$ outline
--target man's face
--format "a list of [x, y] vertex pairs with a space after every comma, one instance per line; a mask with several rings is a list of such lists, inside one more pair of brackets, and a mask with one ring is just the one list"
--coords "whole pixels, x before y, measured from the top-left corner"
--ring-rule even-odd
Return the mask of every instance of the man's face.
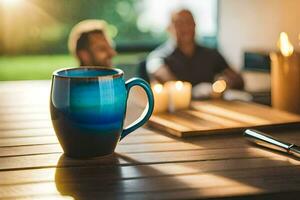
[[172, 23], [172, 31], [175, 36], [176, 39], [179, 44], [186, 43], [194, 43], [195, 37], [195, 22], [193, 17], [190, 12], [182, 11], [178, 13], [177, 13], [173, 16]]
[[116, 54], [116, 52], [111, 46], [104, 35], [100, 33], [93, 33], [88, 36], [89, 42], [88, 49], [90, 60], [93, 66], [112, 66], [112, 59]]

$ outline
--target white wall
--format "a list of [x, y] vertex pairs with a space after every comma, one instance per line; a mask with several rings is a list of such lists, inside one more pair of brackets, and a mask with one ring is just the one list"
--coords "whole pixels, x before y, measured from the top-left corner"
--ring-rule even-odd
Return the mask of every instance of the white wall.
[[227, 60], [234, 68], [239, 69], [243, 64], [243, 52], [246, 50], [256, 50], [269, 51], [277, 48], [276, 44], [281, 31], [284, 31], [288, 33], [292, 42], [296, 49], [300, 50], [298, 35], [300, 32], [300, 0], [220, 0], [219, 31], [219, 40], [220, 50]]

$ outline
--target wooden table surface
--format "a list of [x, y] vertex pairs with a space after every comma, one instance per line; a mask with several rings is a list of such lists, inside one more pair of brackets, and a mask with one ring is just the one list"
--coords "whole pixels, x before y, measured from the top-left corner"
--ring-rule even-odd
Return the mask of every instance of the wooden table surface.
[[[22, 82], [4, 82], [0, 84], [0, 199], [143, 199], [170, 199], [211, 198], [222, 199], [226, 198], [245, 199], [281, 199], [296, 198], [300, 193], [300, 161], [284, 155], [255, 147], [246, 142], [240, 133], [179, 139], [157, 131], [144, 128], [139, 129], [120, 142], [114, 155], [100, 158], [85, 160], [75, 160], [65, 157], [53, 131], [48, 109], [50, 81], [24, 81]], [[270, 131], [277, 137], [300, 144], [300, 129], [285, 128], [280, 130], [276, 129]], [[137, 115], [134, 103], [129, 103], [128, 117], [133, 119]]]

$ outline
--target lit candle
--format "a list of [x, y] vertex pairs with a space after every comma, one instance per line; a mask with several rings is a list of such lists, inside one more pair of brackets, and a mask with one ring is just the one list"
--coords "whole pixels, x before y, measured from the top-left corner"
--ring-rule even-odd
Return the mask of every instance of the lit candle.
[[169, 98], [169, 111], [172, 112], [177, 111], [175, 110], [185, 109], [189, 107], [191, 99], [191, 95], [192, 87], [191, 83], [187, 82], [177, 81], [171, 81], [166, 83], [166, 87], [168, 88]]
[[166, 88], [161, 84], [154, 84], [152, 87], [152, 89], [154, 97], [154, 109], [153, 113], [156, 113], [163, 112], [167, 111], [168, 107], [168, 92]]
[[278, 44], [281, 52], [272, 52], [270, 55], [272, 63], [271, 70], [271, 82], [272, 86], [271, 88], [272, 106], [278, 109], [284, 110], [300, 114], [300, 57], [299, 53], [295, 52], [293, 47], [288, 38], [287, 33], [281, 33]]
[[212, 85], [212, 90], [211, 97], [214, 98], [221, 98], [223, 94], [227, 87], [226, 81], [224, 80], [219, 80], [215, 81]]

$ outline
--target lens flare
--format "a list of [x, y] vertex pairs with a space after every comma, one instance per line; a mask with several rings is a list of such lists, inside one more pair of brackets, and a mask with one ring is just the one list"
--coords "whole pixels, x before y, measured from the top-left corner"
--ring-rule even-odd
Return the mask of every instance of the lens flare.
[[0, 0], [0, 4], [1, 2], [4, 6], [4, 8], [12, 7], [16, 7], [20, 5], [24, 0]]

